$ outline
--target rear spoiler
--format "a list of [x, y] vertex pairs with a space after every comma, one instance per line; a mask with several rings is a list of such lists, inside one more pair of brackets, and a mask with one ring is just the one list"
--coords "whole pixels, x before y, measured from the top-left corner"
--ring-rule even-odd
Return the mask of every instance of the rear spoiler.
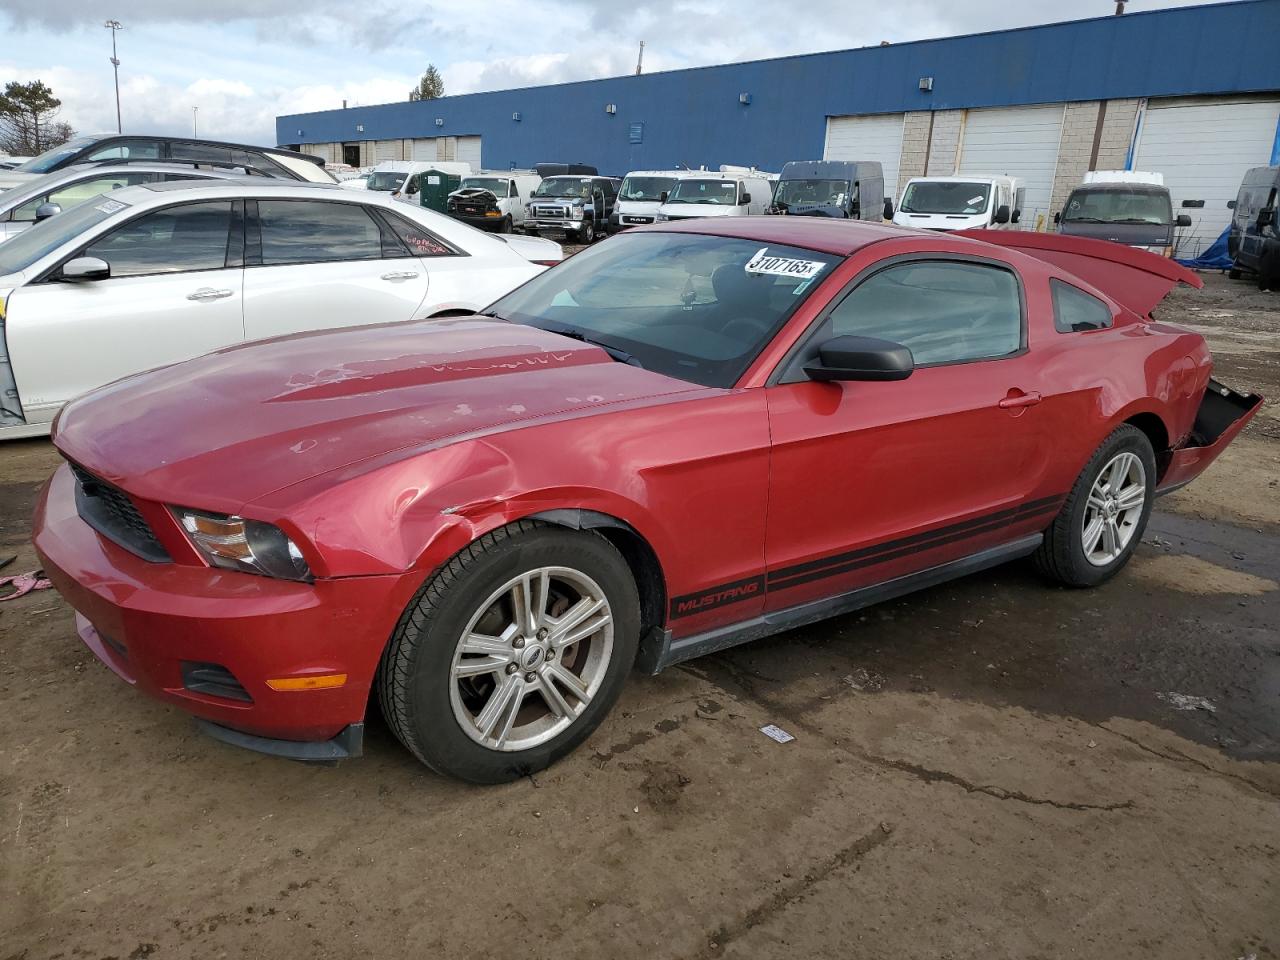
[[1118, 243], [1090, 238], [1015, 230], [963, 230], [954, 234], [1014, 249], [1058, 267], [1074, 275], [1140, 316], [1149, 316], [1151, 312], [1179, 282], [1195, 288], [1203, 288], [1203, 281], [1198, 275], [1171, 259]]

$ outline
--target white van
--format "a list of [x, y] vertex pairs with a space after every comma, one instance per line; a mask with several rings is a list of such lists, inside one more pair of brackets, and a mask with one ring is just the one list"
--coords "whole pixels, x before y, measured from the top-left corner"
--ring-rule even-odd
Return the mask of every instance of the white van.
[[527, 203], [541, 182], [541, 176], [531, 171], [502, 171], [481, 173], [462, 177], [459, 189], [449, 194], [446, 209], [448, 215], [480, 229], [511, 233], [515, 228], [523, 229], [526, 221]]
[[678, 180], [665, 201], [660, 205], [657, 216], [658, 221], [672, 221], [699, 217], [764, 215], [771, 203], [774, 175], [748, 168], [722, 166], [720, 172], [700, 171], [689, 171], [685, 177]]
[[903, 190], [897, 210], [892, 219], [895, 224], [940, 231], [972, 229], [1012, 229], [1019, 223], [1026, 190], [1018, 178], [1000, 175], [990, 176], [955, 176], [919, 177], [910, 179]]
[[420, 206], [421, 175], [427, 171], [434, 171], [461, 176], [470, 176], [473, 172], [470, 162], [462, 161], [384, 161], [373, 168], [366, 182], [366, 189], [391, 193], [391, 198]]
[[627, 173], [621, 184], [610, 224], [611, 231], [655, 222], [661, 205], [675, 186], [678, 180], [696, 175], [696, 171], [685, 170], [656, 170], [634, 171]]

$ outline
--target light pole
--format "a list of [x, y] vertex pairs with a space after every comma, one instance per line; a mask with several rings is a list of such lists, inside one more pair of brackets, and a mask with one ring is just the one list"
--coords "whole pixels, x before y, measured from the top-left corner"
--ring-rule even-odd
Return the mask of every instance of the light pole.
[[118, 70], [120, 62], [117, 56], [116, 41], [116, 32], [123, 28], [121, 23], [117, 20], [112, 19], [104, 22], [104, 27], [112, 30], [112, 56], [110, 62], [112, 62], [115, 79], [115, 94], [117, 113], [117, 125], [118, 133], [122, 133], [122, 128], [120, 104]]
[[198, 138], [198, 106], [193, 106], [193, 137]]

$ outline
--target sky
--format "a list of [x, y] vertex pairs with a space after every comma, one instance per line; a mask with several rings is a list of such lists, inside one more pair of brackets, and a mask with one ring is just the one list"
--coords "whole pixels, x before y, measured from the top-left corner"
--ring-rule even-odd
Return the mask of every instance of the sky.
[[[42, 79], [63, 102], [59, 117], [84, 134], [115, 130], [110, 33], [102, 24], [110, 16], [125, 25], [117, 36], [124, 132], [190, 134], [195, 116], [201, 137], [265, 144], [273, 143], [276, 115], [404, 99], [429, 62], [442, 71], [447, 95], [633, 73], [640, 39], [645, 41], [644, 72], [946, 36], [1112, 14], [1115, 0], [809, 0], [792, 15], [773, 0], [662, 0], [621, 3], [616, 0], [469, 0], [464, 4], [345, 0], [106, 0], [91, 6], [82, 0], [0, 0], [0, 30], [6, 41], [0, 55], [0, 81]], [[1128, 12], [1194, 5], [1204, 0], [1129, 0]]]

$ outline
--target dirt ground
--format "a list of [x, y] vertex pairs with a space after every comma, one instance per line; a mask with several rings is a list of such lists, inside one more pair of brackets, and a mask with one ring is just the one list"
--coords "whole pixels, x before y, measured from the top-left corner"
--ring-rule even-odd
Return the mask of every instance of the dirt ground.
[[[1161, 502], [1132, 565], [1099, 591], [1055, 590], [1018, 564], [631, 682], [619, 706], [583, 749], [545, 774], [500, 788], [474, 788], [438, 778], [417, 765], [373, 718], [365, 758], [333, 767], [305, 766], [237, 750], [201, 737], [183, 714], [135, 695], [79, 644], [68, 607], [50, 591], [0, 605], [0, 960], [254, 957], [785, 958], [1270, 958], [1280, 953], [1280, 405], [1267, 408], [1205, 478]], [[1207, 333], [1226, 383], [1280, 398], [1280, 297], [1212, 275], [1205, 291], [1177, 293], [1160, 313]], [[56, 460], [48, 443], [13, 443], [0, 450], [0, 551], [20, 554], [7, 573], [33, 567], [27, 524], [36, 489]], [[796, 738], [779, 745], [758, 730], [772, 722]]]

